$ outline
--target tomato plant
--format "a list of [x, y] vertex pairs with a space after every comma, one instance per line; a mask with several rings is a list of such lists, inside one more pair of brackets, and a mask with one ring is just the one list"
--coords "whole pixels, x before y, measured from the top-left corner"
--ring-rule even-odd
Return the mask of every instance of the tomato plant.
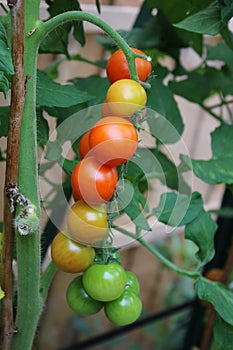
[[86, 132], [82, 137], [79, 143], [78, 148], [79, 155], [82, 160], [88, 153], [90, 149], [89, 142], [89, 138], [90, 130]]
[[95, 252], [93, 248], [89, 246], [83, 245], [68, 238], [63, 232], [59, 232], [55, 237], [52, 242], [51, 247], [51, 256], [53, 261], [57, 267], [61, 270], [65, 272], [72, 273], [76, 273], [83, 272], [86, 268], [90, 266], [94, 260], [95, 256]]
[[72, 280], [67, 289], [66, 295], [66, 299], [69, 306], [75, 313], [81, 316], [87, 316], [95, 314], [101, 310], [103, 306], [103, 303], [99, 301], [95, 300], [89, 296], [83, 286], [82, 280], [82, 276], [79, 276]]
[[142, 304], [140, 298], [134, 293], [128, 290], [125, 290], [120, 296], [120, 297], [115, 300], [105, 303], [104, 308], [105, 313], [108, 319], [113, 323], [117, 325], [121, 325], [122, 326], [130, 324], [136, 321], [139, 317], [142, 311]]
[[71, 207], [67, 215], [67, 224], [68, 230], [67, 234], [76, 241], [87, 244], [92, 244], [97, 242], [101, 240], [107, 236], [109, 227], [108, 226], [108, 222], [106, 210], [106, 206], [103, 204], [94, 206], [90, 206], [83, 201], [79, 200]]
[[105, 302], [113, 300], [117, 298], [121, 295], [125, 288], [126, 282], [126, 275], [124, 270], [122, 266], [117, 263], [111, 263], [107, 264], [93, 264], [84, 272], [83, 277], [83, 283], [84, 287], [87, 292], [93, 299]]
[[137, 82], [133, 80], [129, 79], [121, 79], [112, 84], [109, 88], [107, 92], [106, 99], [107, 104], [108, 102], [108, 107], [112, 112], [113, 115], [122, 116], [127, 116], [131, 115], [137, 111], [145, 106], [147, 101], [147, 97], [145, 89]]
[[91, 149], [93, 156], [97, 158], [101, 162], [106, 164], [110, 166], [115, 166], [123, 164], [133, 156], [137, 148], [138, 142], [138, 137], [137, 132], [135, 128], [132, 123], [124, 118], [120, 117], [105, 117], [98, 121], [92, 128], [90, 134], [89, 140]]
[[102, 164], [93, 157], [89, 157], [80, 161], [75, 167], [72, 174], [72, 185], [73, 195], [75, 200], [80, 199], [84, 201], [89, 204], [97, 204], [105, 202], [109, 200], [112, 196], [115, 190], [117, 184], [118, 178], [118, 173], [116, 167], [109, 167], [108, 165]]
[[[120, 49], [113, 53], [109, 59], [107, 64], [106, 69], [107, 76], [110, 82], [113, 83], [118, 80], [123, 79], [130, 79], [130, 73], [127, 60], [126, 59], [124, 52]], [[136, 58], [135, 61], [138, 77], [141, 81], [145, 81], [149, 76], [151, 74], [152, 68], [151, 62], [142, 58]], [[132, 48], [133, 51], [139, 54], [143, 55], [147, 55], [142, 51], [138, 49], [134, 48]]]

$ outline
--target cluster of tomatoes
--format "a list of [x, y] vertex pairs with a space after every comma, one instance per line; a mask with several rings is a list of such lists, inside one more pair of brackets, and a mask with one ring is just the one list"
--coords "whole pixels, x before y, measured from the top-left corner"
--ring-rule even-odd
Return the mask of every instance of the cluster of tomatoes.
[[[131, 79], [127, 61], [122, 50], [118, 50], [109, 59], [106, 69], [108, 78], [111, 84], [102, 107], [102, 118], [95, 123], [92, 128], [83, 135], [79, 143], [78, 149], [81, 160], [77, 163], [73, 171], [71, 180], [74, 202], [67, 215], [67, 230], [56, 235], [51, 246], [51, 256], [58, 268], [66, 272], [75, 273], [82, 273], [71, 282], [67, 290], [67, 301], [72, 310], [78, 314], [87, 316], [95, 313], [104, 307], [105, 314], [110, 321], [119, 325], [124, 325], [134, 322], [140, 315], [142, 308], [139, 292], [139, 284], [136, 276], [122, 267], [112, 248], [106, 245], [110, 229], [109, 225], [107, 205], [117, 190], [118, 176], [118, 167], [127, 162], [134, 154], [138, 145], [138, 137], [137, 130], [129, 118], [145, 108], [146, 100], [146, 92], [141, 84]], [[135, 60], [138, 76], [141, 81], [145, 81], [151, 73], [151, 62], [138, 56]], [[132, 49], [140, 55], [145, 55], [141, 50]]]

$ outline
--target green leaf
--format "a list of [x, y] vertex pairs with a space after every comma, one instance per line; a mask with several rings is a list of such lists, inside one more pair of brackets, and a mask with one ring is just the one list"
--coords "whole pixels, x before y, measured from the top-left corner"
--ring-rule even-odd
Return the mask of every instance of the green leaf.
[[225, 322], [232, 326], [233, 326], [233, 292], [225, 287], [224, 285], [218, 282], [214, 282], [203, 277], [199, 277], [194, 285], [195, 290], [197, 294], [200, 299], [211, 303], [216, 311], [221, 317]]
[[233, 131], [233, 125], [222, 124], [211, 133], [212, 158], [208, 160], [194, 160], [185, 155], [181, 155], [181, 159], [194, 173], [198, 177], [207, 183], [212, 184], [223, 184], [221, 183], [229, 184], [233, 184], [233, 153], [232, 149]]
[[218, 60], [224, 62], [228, 67], [232, 74], [233, 74], [233, 50], [228, 47], [224, 42], [220, 42], [219, 44], [215, 46], [211, 46], [207, 45], [206, 59], [209, 60]]
[[181, 96], [192, 102], [200, 104], [208, 98], [217, 92], [222, 94], [226, 96], [227, 95], [233, 94], [232, 78], [229, 74], [229, 71], [222, 69], [218, 69], [211, 67], [205, 66], [207, 67], [197, 69], [197, 70], [190, 72], [186, 72], [186, 76], [184, 80], [180, 81], [170, 81], [169, 86], [173, 93]]
[[5, 138], [8, 134], [8, 122], [10, 110], [10, 107], [8, 106], [4, 106], [6, 107], [0, 107], [0, 137], [4, 136]]
[[[40, 47], [40, 52], [47, 53], [63, 53], [69, 56], [68, 51], [68, 42], [69, 34], [73, 26], [74, 29], [74, 36], [77, 41], [83, 46], [85, 43], [85, 39], [83, 27], [83, 21], [75, 21], [70, 23], [62, 25], [54, 30], [50, 33], [48, 35], [43, 41]], [[46, 3], [49, 5], [48, 10], [51, 18], [61, 13], [72, 10], [80, 10], [80, 6], [78, 1], [74, 0], [66, 0], [65, 2], [62, 0], [46, 0]]]
[[41, 106], [52, 107], [68, 107], [86, 102], [93, 97], [85, 91], [78, 90], [75, 86], [71, 85], [62, 85], [50, 79], [47, 75], [40, 71], [38, 71], [37, 82], [37, 104]]
[[9, 49], [7, 37], [5, 29], [3, 25], [0, 20], [0, 92], [4, 92], [3, 93], [5, 97], [6, 98], [8, 90], [9, 90], [10, 84], [9, 85], [10, 76], [14, 74], [14, 69], [12, 61], [10, 49]]
[[190, 16], [175, 24], [175, 27], [189, 31], [197, 33], [205, 34], [214, 35], [218, 34], [221, 30], [223, 24], [221, 20], [221, 10], [220, 6], [219, 1], [216, 0], [207, 7], [207, 8], [200, 11]]
[[160, 198], [160, 202], [157, 208], [152, 209], [153, 214], [157, 217], [159, 221], [174, 227], [186, 225], [192, 221], [201, 213], [203, 206], [203, 202], [200, 194], [197, 192], [192, 193], [192, 195], [180, 194], [173, 192], [168, 192], [162, 194]]
[[213, 331], [214, 339], [214, 345], [213, 349], [216, 350], [223, 350], [221, 349], [228, 350], [232, 350], [233, 330], [233, 326], [227, 323], [217, 314], [216, 313], [215, 318]]
[[5, 293], [1, 288], [0, 286], [0, 300], [4, 298], [5, 294]]
[[44, 147], [47, 143], [49, 138], [49, 126], [47, 121], [43, 116], [42, 110], [38, 110], [37, 108], [37, 142], [40, 146]]
[[134, 193], [134, 188], [130, 182], [129, 181], [125, 181], [122, 189], [118, 188], [117, 193], [118, 203], [119, 209], [124, 211], [127, 214], [137, 227], [138, 227], [145, 230], [150, 231], [151, 229], [147, 221], [142, 212], [142, 209], [138, 200]]
[[223, 23], [228, 23], [228, 22], [233, 16], [233, 4], [232, 0], [222, 0], [221, 2], [220, 0], [221, 12], [221, 19]]
[[86, 78], [75, 78], [70, 81], [79, 89], [83, 91], [85, 91], [92, 96], [92, 99], [89, 99], [89, 105], [93, 105], [101, 103], [104, 101], [107, 91], [110, 85], [110, 84], [107, 78], [101, 78], [100, 76], [96, 75], [92, 75]]
[[[148, 90], [147, 97], [148, 95], [147, 106], [153, 110], [148, 113], [147, 119], [151, 132], [154, 137], [158, 138], [161, 143], [173, 143], [177, 142], [180, 138], [183, 131], [184, 127], [181, 115], [176, 102], [172, 93], [169, 87], [165, 86], [160, 79], [154, 79], [151, 83], [151, 88]], [[155, 116], [154, 111], [160, 114]]]
[[196, 218], [185, 226], [185, 238], [191, 240], [197, 245], [199, 249], [196, 255], [198, 259], [201, 263], [201, 266], [203, 266], [213, 258], [215, 251], [214, 246], [214, 242], [213, 238], [217, 229], [217, 225], [208, 212], [202, 210]]

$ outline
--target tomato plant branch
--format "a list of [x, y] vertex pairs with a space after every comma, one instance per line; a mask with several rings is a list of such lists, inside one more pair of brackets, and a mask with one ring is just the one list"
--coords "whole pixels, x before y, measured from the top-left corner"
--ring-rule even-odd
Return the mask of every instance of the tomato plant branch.
[[164, 256], [156, 249], [153, 247], [146, 241], [142, 238], [122, 228], [115, 226], [113, 226], [113, 228], [126, 235], [136, 240], [143, 246], [159, 260], [163, 265], [177, 273], [181, 275], [195, 279], [199, 277], [200, 275], [199, 271], [189, 271], [185, 269], [179, 267], [173, 263]]
[[46, 301], [48, 293], [49, 287], [52, 281], [57, 270], [57, 269], [54, 263], [51, 261], [49, 265], [48, 265], [43, 273], [42, 278], [41, 276], [40, 292], [43, 303]]
[[[24, 1], [20, 0], [11, 10], [11, 17], [13, 38], [12, 39], [12, 56], [14, 68], [14, 74], [12, 78], [11, 103], [8, 130], [8, 132], [6, 166], [5, 183], [5, 192], [15, 188], [18, 181], [18, 152], [20, 140], [20, 128], [25, 96], [24, 81]], [[4, 208], [4, 219], [2, 257], [2, 273], [1, 286], [5, 293], [5, 296], [2, 302], [1, 315], [1, 342], [0, 347], [2, 350], [6, 350], [11, 348], [12, 335], [17, 331], [13, 321], [13, 312], [12, 299], [13, 295], [12, 286], [12, 265], [14, 249], [14, 229], [13, 222], [15, 214], [15, 204], [11, 205], [5, 195]]]
[[[40, 206], [38, 186], [38, 170], [36, 120], [36, 85], [37, 57], [39, 42], [36, 35], [26, 35], [35, 27], [39, 17], [40, 0], [32, 0], [30, 1], [25, 1], [24, 18], [25, 23], [24, 38], [24, 70], [26, 82], [26, 90], [25, 101], [22, 118], [20, 137], [19, 167], [18, 176], [18, 184], [20, 192], [28, 199], [35, 210], [28, 218], [28, 230], [26, 235], [16, 234], [18, 277], [17, 307], [16, 322], [19, 332], [13, 337], [12, 350], [20, 349], [31, 350], [38, 322], [43, 306], [40, 294], [40, 232], [39, 228], [40, 220]], [[16, 220], [20, 220], [23, 214], [23, 208], [18, 207]]]
[[132, 79], [138, 82], [146, 88], [150, 88], [150, 84], [143, 82], [139, 80], [136, 68], [135, 62], [135, 58], [139, 56], [146, 60], [150, 59], [146, 56], [139, 55], [135, 53], [129, 46], [123, 38], [110, 26], [98, 17], [82, 11], [68, 11], [58, 15], [39, 25], [37, 29], [37, 34], [41, 40], [48, 35], [51, 31], [64, 24], [73, 21], [77, 20], [86, 21], [91, 23], [97, 26], [110, 36], [119, 47], [123, 50], [125, 55], [128, 62], [130, 73], [131, 79]]

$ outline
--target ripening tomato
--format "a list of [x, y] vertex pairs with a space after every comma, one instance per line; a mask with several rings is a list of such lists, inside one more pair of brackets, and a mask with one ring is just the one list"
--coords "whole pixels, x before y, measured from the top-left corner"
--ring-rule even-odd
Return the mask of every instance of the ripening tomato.
[[89, 142], [89, 138], [90, 130], [86, 132], [82, 137], [79, 143], [78, 150], [80, 158], [83, 159], [88, 153], [90, 149]]
[[115, 190], [117, 184], [118, 178], [118, 173], [116, 167], [109, 167], [108, 165], [102, 164], [93, 157], [90, 156], [81, 160], [75, 167], [72, 174], [72, 180], [71, 178], [73, 195], [75, 200], [80, 199], [89, 204], [97, 204], [105, 202], [109, 200], [112, 196]]
[[81, 316], [87, 316], [95, 314], [100, 311], [103, 306], [103, 303], [99, 301], [95, 300], [89, 296], [83, 286], [82, 280], [82, 276], [78, 276], [70, 283], [67, 289], [66, 296], [67, 302], [70, 308], [77, 314]]
[[123, 292], [125, 288], [126, 282], [126, 275], [124, 270], [122, 266], [117, 263], [100, 264], [96, 263], [91, 265], [83, 274], [83, 285], [88, 294], [94, 299], [105, 302], [114, 300], [120, 296]]
[[107, 213], [105, 204], [102, 204], [90, 206], [83, 201], [79, 200], [71, 207], [67, 215], [67, 220], [68, 234], [70, 238], [76, 241], [80, 242], [84, 244], [91, 244], [96, 243], [100, 241], [107, 236], [109, 228], [108, 223]]
[[[109, 59], [106, 68], [107, 76], [111, 84], [118, 80], [123, 79], [130, 79], [130, 73], [127, 60], [126, 59], [124, 52], [120, 49], [113, 53], [112, 55]], [[151, 61], [149, 59], [137, 58], [136, 57], [135, 62], [137, 71], [139, 79], [139, 80], [144, 81], [148, 78], [151, 73], [152, 69]], [[138, 49], [134, 48], [132, 48], [133, 51], [139, 54], [143, 55], [147, 55], [142, 51]]]
[[124, 163], [131, 158], [134, 154], [137, 148], [138, 142], [138, 137], [137, 132], [135, 128], [131, 122], [124, 118], [111, 116], [103, 118], [96, 123], [92, 128], [90, 134], [89, 139], [92, 155], [101, 162], [113, 167]]
[[72, 240], [67, 237], [65, 232], [59, 232], [55, 237], [52, 242], [51, 247], [51, 256], [53, 261], [57, 267], [61, 270], [65, 272], [72, 273], [77, 273], [85, 271], [93, 262], [95, 257], [95, 251], [92, 247], [80, 244]]
[[145, 106], [147, 101], [147, 97], [145, 89], [137, 82], [133, 80], [129, 79], [123, 79], [117, 81], [110, 86], [107, 92], [106, 101], [109, 105], [107, 106], [112, 110], [112, 115], [123, 116], [127, 116], [131, 115], [137, 111]]
[[104, 308], [105, 314], [108, 319], [113, 323], [117, 325], [121, 325], [122, 326], [130, 324], [136, 321], [139, 317], [141, 313], [142, 309], [142, 303], [138, 295], [128, 290], [125, 290], [117, 299], [109, 302], [105, 303]]

